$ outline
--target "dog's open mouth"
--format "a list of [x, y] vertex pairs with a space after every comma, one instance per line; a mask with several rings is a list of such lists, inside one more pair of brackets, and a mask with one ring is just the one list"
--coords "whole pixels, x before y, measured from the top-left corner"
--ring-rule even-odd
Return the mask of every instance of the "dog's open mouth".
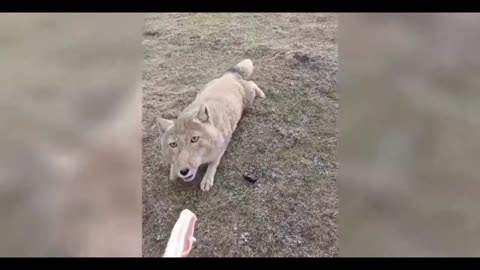
[[196, 173], [184, 178], [181, 178], [184, 182], [189, 183], [193, 183], [200, 182], [203, 178], [208, 168], [208, 163], [204, 163], [206, 164], [201, 164], [198, 168]]

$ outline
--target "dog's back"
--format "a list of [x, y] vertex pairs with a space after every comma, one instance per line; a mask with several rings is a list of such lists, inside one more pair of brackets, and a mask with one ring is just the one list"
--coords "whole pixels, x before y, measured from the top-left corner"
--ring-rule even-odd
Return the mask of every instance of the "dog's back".
[[253, 64], [251, 60], [245, 59], [225, 72], [222, 77], [216, 79], [209, 82], [202, 91], [198, 94], [196, 98], [184, 111], [183, 115], [188, 115], [197, 111], [202, 106], [207, 106], [209, 114], [215, 127], [219, 129], [225, 136], [229, 138], [235, 129], [237, 124], [240, 119], [245, 108], [249, 106], [257, 95], [264, 97], [264, 95], [255, 83], [246, 81], [253, 72]]

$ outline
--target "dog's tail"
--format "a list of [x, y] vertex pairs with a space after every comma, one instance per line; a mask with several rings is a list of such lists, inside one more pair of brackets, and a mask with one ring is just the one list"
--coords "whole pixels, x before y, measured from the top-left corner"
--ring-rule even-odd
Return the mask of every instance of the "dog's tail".
[[245, 59], [233, 67], [227, 70], [226, 73], [233, 73], [237, 74], [243, 79], [248, 79], [252, 73], [253, 71], [253, 62], [249, 59]]

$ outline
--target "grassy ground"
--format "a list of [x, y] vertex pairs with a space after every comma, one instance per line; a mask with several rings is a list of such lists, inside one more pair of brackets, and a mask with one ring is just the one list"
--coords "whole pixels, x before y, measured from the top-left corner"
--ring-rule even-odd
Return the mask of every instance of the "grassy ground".
[[[332, 14], [153, 14], [146, 17], [143, 34], [145, 47], [143, 121], [145, 131], [143, 141], [143, 165], [144, 175], [143, 198], [144, 209], [143, 226], [143, 255], [148, 256], [160, 256], [163, 252], [171, 230], [181, 210], [187, 208], [198, 215], [195, 235], [198, 240], [190, 256], [334, 256], [338, 254], [337, 234], [338, 197], [336, 183], [337, 165], [336, 150], [338, 133], [336, 127], [338, 101], [336, 92], [337, 54], [337, 16]], [[217, 172], [215, 186], [205, 194], [197, 186], [168, 181], [168, 165], [161, 156], [160, 147], [155, 142], [159, 134], [152, 127], [156, 114], [172, 119], [191, 101], [202, 86], [245, 58], [251, 58], [256, 68], [251, 78], [263, 89], [267, 97], [264, 101], [257, 100], [253, 108], [245, 114], [238, 127]], [[247, 183], [241, 175], [251, 169], [259, 178], [256, 184]]]

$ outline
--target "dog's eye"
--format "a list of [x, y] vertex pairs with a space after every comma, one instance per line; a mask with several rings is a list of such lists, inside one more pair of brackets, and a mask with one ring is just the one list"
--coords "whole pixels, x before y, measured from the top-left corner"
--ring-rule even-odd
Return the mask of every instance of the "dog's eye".
[[198, 141], [199, 140], [199, 136], [194, 136], [193, 138], [192, 136], [191, 142], [194, 143]]
[[177, 147], [177, 143], [173, 142], [169, 143], [169, 145], [172, 149], [173, 148]]

